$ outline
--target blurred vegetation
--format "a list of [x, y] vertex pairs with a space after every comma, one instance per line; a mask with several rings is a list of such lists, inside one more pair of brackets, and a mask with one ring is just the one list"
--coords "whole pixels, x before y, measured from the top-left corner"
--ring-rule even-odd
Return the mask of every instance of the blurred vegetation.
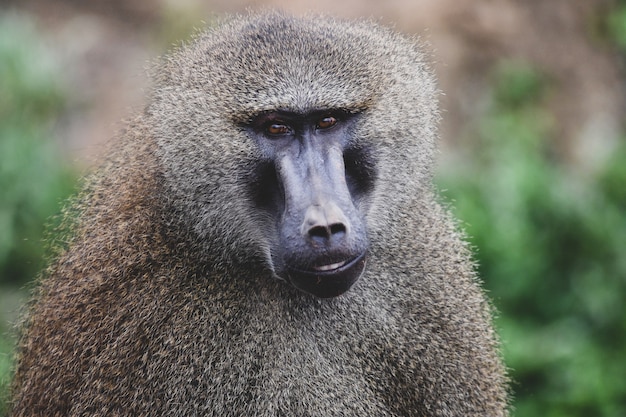
[[622, 52], [626, 52], [626, 0], [619, 0], [614, 10], [613, 10], [607, 15], [605, 20], [607, 29], [607, 34], [618, 48], [620, 48]]
[[0, 14], [0, 301], [2, 305], [0, 320], [0, 415], [4, 414], [4, 403], [9, 382], [14, 342], [9, 326], [14, 317], [15, 300], [23, 297], [16, 289], [34, 278], [43, 265], [44, 251], [42, 241], [46, 224], [50, 222], [51, 216], [60, 211], [60, 204], [72, 191], [76, 180], [74, 174], [62, 160], [52, 133], [54, 125], [64, 104], [64, 94], [59, 82], [61, 70], [34, 27], [31, 21], [21, 16], [10, 14]]
[[59, 210], [59, 203], [74, 189], [75, 177], [63, 162], [51, 133], [64, 103], [62, 89], [58, 82], [60, 78], [60, 69], [50, 53], [41, 43], [32, 24], [28, 20], [14, 16], [3, 16], [0, 22], [0, 135], [0, 187], [2, 194], [0, 207], [0, 284], [20, 284], [33, 277], [42, 266], [43, 251], [41, 241], [46, 221]]
[[548, 109], [543, 104], [544, 95], [549, 91], [549, 83], [531, 68], [519, 63], [505, 63], [495, 71], [491, 106], [474, 139], [475, 152], [466, 162], [443, 170], [439, 182], [449, 198], [475, 246], [481, 275], [500, 314], [497, 323], [503, 340], [505, 359], [512, 372], [516, 417], [551, 417], [626, 416], [626, 310], [624, 304], [626, 285], [626, 146], [622, 145], [606, 166], [596, 173], [584, 175], [556, 159]]
[[[581, 173], [557, 157], [553, 128], [545, 99], [553, 85], [539, 71], [521, 62], [506, 62], [494, 69], [490, 107], [472, 139], [472, 154], [463, 158], [463, 162], [443, 167], [438, 180], [471, 238], [485, 285], [499, 312], [497, 323], [502, 337], [505, 358], [513, 380], [515, 415], [519, 417], [626, 416], [626, 216], [626, 144], [618, 148], [609, 162], [596, 172]], [[24, 18], [0, 16], [0, 232], [0, 302], [6, 310], [4, 296], [18, 293], [15, 289], [33, 278], [42, 265], [43, 253], [41, 239], [45, 224], [59, 209], [60, 203], [71, 191], [76, 178], [63, 162], [52, 139], [54, 124], [63, 108], [65, 93], [58, 81], [62, 72], [31, 23]], [[0, 416], [10, 377], [11, 355], [14, 344], [5, 317], [0, 317]], [[607, 43], [626, 52], [626, 1], [607, 16]], [[177, 25], [171, 32], [182, 31]]]

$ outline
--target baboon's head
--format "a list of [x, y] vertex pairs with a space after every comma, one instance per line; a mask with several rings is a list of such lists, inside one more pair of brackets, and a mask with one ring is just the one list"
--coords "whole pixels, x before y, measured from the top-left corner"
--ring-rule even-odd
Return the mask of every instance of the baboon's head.
[[315, 16], [296, 18], [270, 12], [259, 17], [233, 19], [197, 37], [195, 41], [167, 58], [157, 76], [157, 83], [146, 116], [151, 117], [172, 204], [206, 250], [207, 258], [224, 266], [256, 259], [275, 275], [302, 290], [320, 297], [334, 297], [347, 291], [363, 273], [373, 239], [384, 241], [386, 235], [395, 233], [394, 220], [403, 202], [413, 198], [429, 182], [434, 133], [437, 117], [433, 81], [414, 42], [369, 22], [349, 23]]

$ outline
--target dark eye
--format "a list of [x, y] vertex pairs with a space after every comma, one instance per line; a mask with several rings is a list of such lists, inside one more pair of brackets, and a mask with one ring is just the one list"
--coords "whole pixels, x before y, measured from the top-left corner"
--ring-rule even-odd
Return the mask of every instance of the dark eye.
[[338, 121], [335, 117], [331, 116], [325, 116], [317, 122], [316, 128], [319, 129], [328, 129], [336, 125]]
[[277, 122], [279, 123], [273, 123], [269, 124], [266, 128], [266, 132], [271, 135], [280, 135], [287, 134], [291, 132], [291, 128], [288, 125], [284, 124]]

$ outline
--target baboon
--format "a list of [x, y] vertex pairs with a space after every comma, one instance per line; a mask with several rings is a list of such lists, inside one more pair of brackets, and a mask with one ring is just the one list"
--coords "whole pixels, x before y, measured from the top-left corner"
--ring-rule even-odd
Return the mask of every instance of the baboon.
[[492, 309], [478, 284], [470, 251], [432, 183], [438, 120], [437, 87], [419, 41], [370, 21], [346, 21], [315, 15], [296, 17], [274, 11], [228, 18], [160, 60], [152, 74], [154, 83], [144, 110], [127, 121], [116, 146], [90, 180], [70, 212], [71, 236], [40, 282], [21, 337], [11, 400], [13, 416], [465, 416], [507, 416], [507, 380], [491, 323]]

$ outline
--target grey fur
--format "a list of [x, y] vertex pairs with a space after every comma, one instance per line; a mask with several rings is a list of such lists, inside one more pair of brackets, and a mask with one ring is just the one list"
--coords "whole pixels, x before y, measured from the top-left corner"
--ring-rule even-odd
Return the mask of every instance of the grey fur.
[[[477, 283], [470, 252], [431, 185], [438, 118], [436, 84], [416, 41], [367, 21], [347, 22], [316, 16], [297, 18], [271, 12], [229, 19], [163, 60], [155, 75], [155, 86], [145, 112], [129, 122], [116, 150], [87, 186], [69, 246], [45, 274], [21, 341], [13, 394], [13, 416], [121, 415], [222, 416], [507, 416], [506, 378], [491, 321], [491, 309]], [[260, 152], [241, 126], [261, 111], [276, 109], [307, 110], [313, 108], [349, 108], [363, 112], [353, 139], [376, 149], [378, 178], [371, 197], [359, 206], [366, 218], [371, 248], [365, 274], [347, 294], [324, 301], [296, 290], [273, 276], [269, 254], [274, 223], [256, 210], [247, 195], [247, 180]]]

